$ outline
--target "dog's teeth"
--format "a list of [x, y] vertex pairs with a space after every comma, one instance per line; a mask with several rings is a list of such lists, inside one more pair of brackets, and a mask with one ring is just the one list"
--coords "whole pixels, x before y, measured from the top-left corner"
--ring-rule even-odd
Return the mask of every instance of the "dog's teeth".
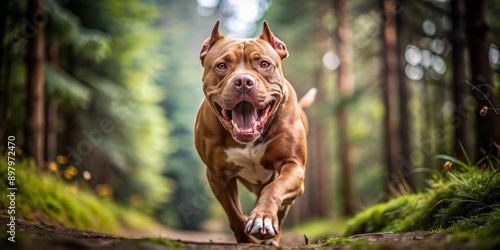
[[260, 122], [258, 121], [256, 121], [253, 126], [253, 132], [256, 132], [257, 130], [257, 128], [260, 124]]
[[232, 120], [231, 121], [231, 122], [233, 126], [233, 132], [235, 133], [239, 133], [240, 131], [240, 130], [237, 124]]
[[226, 118], [227, 116], [228, 118], [227, 111], [225, 109], [222, 109], [222, 116]]

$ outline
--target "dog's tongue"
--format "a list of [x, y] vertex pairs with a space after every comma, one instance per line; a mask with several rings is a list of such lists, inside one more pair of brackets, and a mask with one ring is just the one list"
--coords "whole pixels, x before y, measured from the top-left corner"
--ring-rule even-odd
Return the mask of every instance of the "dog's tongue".
[[244, 101], [240, 103], [236, 105], [236, 106], [232, 111], [232, 120], [237, 124], [240, 131], [243, 132], [252, 132], [253, 130], [253, 126], [256, 121], [257, 117], [257, 111], [253, 106], [251, 103]]

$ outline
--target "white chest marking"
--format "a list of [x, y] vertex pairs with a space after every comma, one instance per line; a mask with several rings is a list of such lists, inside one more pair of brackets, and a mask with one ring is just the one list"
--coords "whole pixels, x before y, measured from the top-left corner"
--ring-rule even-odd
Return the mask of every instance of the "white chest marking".
[[230, 148], [225, 150], [227, 157], [227, 161], [242, 167], [238, 174], [242, 178], [252, 183], [257, 184], [263, 183], [269, 180], [272, 175], [274, 171], [266, 169], [260, 164], [260, 162], [266, 150], [267, 144], [259, 144], [254, 146], [252, 142], [244, 148]]

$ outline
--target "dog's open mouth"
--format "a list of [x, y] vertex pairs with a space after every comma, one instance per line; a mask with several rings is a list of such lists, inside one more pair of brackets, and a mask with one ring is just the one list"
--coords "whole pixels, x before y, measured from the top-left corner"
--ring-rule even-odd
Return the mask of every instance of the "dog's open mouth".
[[230, 131], [234, 139], [241, 142], [251, 142], [258, 138], [262, 132], [271, 111], [275, 104], [275, 99], [267, 104], [265, 108], [259, 109], [255, 107], [249, 101], [243, 101], [239, 103], [231, 110], [227, 110], [223, 108], [218, 104], [214, 103], [217, 110], [217, 114], [221, 122], [226, 129]]

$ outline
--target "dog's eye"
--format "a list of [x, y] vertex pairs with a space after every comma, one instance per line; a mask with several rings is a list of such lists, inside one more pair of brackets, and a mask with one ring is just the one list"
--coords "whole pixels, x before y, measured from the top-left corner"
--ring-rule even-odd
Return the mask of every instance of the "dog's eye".
[[222, 70], [227, 68], [226, 64], [224, 63], [218, 63], [216, 66], [217, 68]]
[[260, 67], [263, 68], [268, 68], [271, 64], [267, 61], [263, 61], [260, 63]]

